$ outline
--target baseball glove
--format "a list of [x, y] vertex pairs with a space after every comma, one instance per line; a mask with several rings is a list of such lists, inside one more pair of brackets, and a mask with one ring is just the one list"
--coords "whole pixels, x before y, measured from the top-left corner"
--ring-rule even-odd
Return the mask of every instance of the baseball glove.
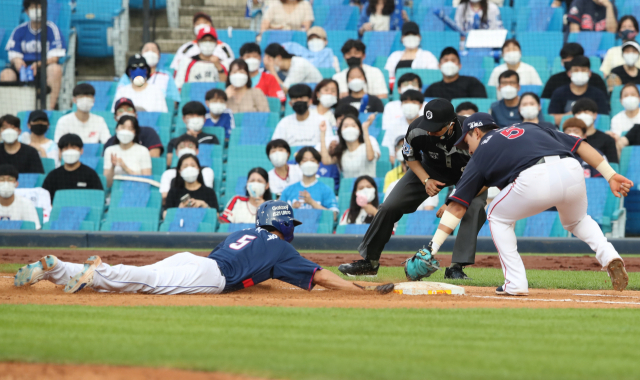
[[404, 262], [404, 267], [406, 276], [409, 281], [419, 281], [423, 278], [428, 277], [439, 269], [439, 263], [432, 254], [431, 243], [425, 248], [420, 249], [413, 257]]
[[393, 291], [394, 289], [394, 285], [393, 283], [389, 283], [381, 285], [375, 286], [362, 286], [358, 284], [354, 283], [352, 283], [356, 286], [366, 291], [374, 291], [380, 294], [387, 294]]

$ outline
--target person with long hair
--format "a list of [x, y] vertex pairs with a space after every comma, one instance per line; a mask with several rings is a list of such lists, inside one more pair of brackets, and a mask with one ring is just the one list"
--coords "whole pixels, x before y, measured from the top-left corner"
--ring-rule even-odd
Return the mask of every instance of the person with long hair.
[[394, 87], [397, 70], [402, 68], [425, 69], [438, 69], [439, 65], [438, 61], [432, 53], [426, 50], [421, 49], [421, 36], [419, 26], [414, 22], [406, 22], [402, 28], [402, 36], [401, 40], [405, 49], [393, 52], [386, 60], [385, 68], [388, 72], [389, 76], [390, 87]]
[[357, 28], [360, 35], [368, 31], [380, 31], [401, 30], [404, 21], [408, 21], [408, 16], [402, 8], [402, 2], [399, 0], [370, 0], [362, 9]]
[[147, 148], [139, 144], [140, 127], [137, 118], [130, 116], [123, 116], [118, 120], [116, 128], [116, 144], [105, 149], [104, 154], [104, 175], [107, 180], [107, 187], [111, 187], [114, 175], [151, 175], [152, 170], [151, 157]]
[[339, 89], [338, 83], [332, 79], [324, 79], [318, 83], [315, 88], [312, 95], [312, 105], [309, 110], [314, 110], [320, 115], [324, 117], [328, 124], [332, 127], [336, 127], [337, 123], [335, 118], [334, 111], [338, 103]]
[[202, 173], [202, 169], [198, 157], [192, 154], [185, 154], [180, 157], [177, 166], [180, 175], [175, 177], [172, 184], [166, 199], [166, 208], [209, 208], [218, 209], [218, 204], [217, 197], [214, 190], [204, 185], [204, 181]]
[[228, 97], [227, 106], [233, 113], [256, 112], [268, 112], [270, 111], [267, 99], [263, 92], [257, 88], [252, 88], [252, 81], [249, 75], [249, 69], [246, 62], [242, 59], [236, 59], [229, 65], [229, 74], [226, 83], [226, 94]]
[[360, 113], [364, 112], [369, 113], [377, 112], [382, 113], [384, 110], [384, 106], [381, 100], [376, 96], [368, 94], [367, 87], [368, 82], [364, 70], [361, 66], [351, 66], [347, 72], [347, 76], [348, 96], [344, 97], [340, 100], [339, 104], [348, 104], [358, 109]]
[[246, 192], [245, 196], [238, 195], [232, 198], [227, 204], [219, 219], [223, 223], [254, 223], [256, 219], [256, 210], [266, 201], [272, 200], [272, 195], [269, 188], [269, 177], [267, 171], [260, 167], [255, 167], [249, 171], [247, 178]]
[[527, 122], [537, 124], [543, 127], [553, 129], [559, 129], [555, 124], [544, 121], [542, 117], [541, 101], [537, 94], [530, 92], [526, 92], [521, 95], [519, 105], [519, 112], [523, 122]]
[[[290, 87], [296, 84], [303, 83], [319, 83], [323, 78], [319, 70], [304, 58], [291, 54], [281, 45], [277, 43], [273, 43], [267, 46], [263, 60], [265, 69], [274, 76], [284, 91], [287, 92]], [[278, 71], [286, 73], [284, 82], [278, 75]]]
[[357, 178], [354, 182], [354, 188], [351, 195], [350, 208], [345, 211], [341, 218], [339, 223], [340, 225], [353, 224], [370, 224], [378, 210], [379, 203], [378, 191], [376, 183], [374, 179], [366, 174]]
[[462, 31], [466, 32], [477, 29], [504, 29], [502, 22], [499, 8], [495, 3], [489, 2], [486, 0], [461, 0], [456, 10], [455, 17], [456, 24]]

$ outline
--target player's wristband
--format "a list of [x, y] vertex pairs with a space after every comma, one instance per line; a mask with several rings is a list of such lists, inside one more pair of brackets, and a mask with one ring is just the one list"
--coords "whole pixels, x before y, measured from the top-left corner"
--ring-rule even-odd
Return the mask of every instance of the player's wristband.
[[458, 218], [448, 211], [445, 211], [441, 219], [440, 224], [442, 224], [452, 229], [453, 230], [457, 227], [461, 220], [462, 219]]
[[449, 234], [440, 229], [437, 229], [432, 239], [432, 253], [434, 254], [438, 252], [439, 248], [444, 242], [449, 235]]
[[616, 173], [615, 171], [606, 160], [603, 160], [596, 168], [597, 171], [602, 174], [602, 175], [608, 182]]

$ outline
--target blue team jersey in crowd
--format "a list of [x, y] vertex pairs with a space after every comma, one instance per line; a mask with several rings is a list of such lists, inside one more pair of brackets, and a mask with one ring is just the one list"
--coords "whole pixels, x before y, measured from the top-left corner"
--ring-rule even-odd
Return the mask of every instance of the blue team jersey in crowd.
[[[14, 29], [6, 46], [10, 60], [14, 58], [22, 58], [25, 62], [29, 63], [40, 60], [41, 43], [40, 42], [40, 30], [34, 31], [31, 27], [30, 22], [25, 22]], [[66, 45], [59, 29], [53, 22], [47, 21], [47, 57], [64, 57], [66, 53]]]
[[333, 190], [323, 183], [316, 180], [315, 183], [308, 187], [303, 186], [302, 182], [295, 183], [289, 186], [282, 192], [280, 200], [288, 203], [293, 206], [295, 201], [301, 202], [300, 209], [312, 209], [311, 205], [306, 204], [300, 197], [299, 193], [302, 191], [308, 191], [312, 199], [319, 203], [327, 209], [338, 212], [339, 211], [335, 194]]
[[259, 228], [242, 230], [231, 234], [211, 252], [208, 257], [216, 261], [226, 279], [225, 292], [229, 292], [246, 288], [273, 278], [310, 291], [314, 287], [313, 280], [314, 274], [323, 268], [304, 258], [296, 251], [292, 245], [263, 229]]
[[449, 197], [450, 201], [457, 202], [467, 207], [483, 186], [503, 188], [516, 179], [521, 172], [534, 165], [544, 156], [565, 155], [572, 156], [583, 140], [556, 130], [544, 127], [531, 123], [523, 123], [512, 126], [502, 128], [488, 132], [482, 139], [467, 165], [454, 193]]
[[205, 122], [204, 127], [221, 127], [225, 129], [225, 139], [229, 139], [231, 132], [235, 127], [235, 122], [234, 117], [230, 110], [226, 109], [220, 116], [217, 122], [214, 122], [209, 113], [205, 115]]

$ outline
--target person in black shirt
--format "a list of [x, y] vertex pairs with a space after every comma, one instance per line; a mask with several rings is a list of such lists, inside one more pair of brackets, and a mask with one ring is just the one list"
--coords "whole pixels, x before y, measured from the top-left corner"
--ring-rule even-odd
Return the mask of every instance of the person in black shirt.
[[598, 107], [594, 101], [586, 97], [575, 102], [572, 108], [572, 112], [575, 117], [581, 120], [587, 125], [586, 136], [587, 136], [585, 140], [595, 149], [603, 153], [610, 163], [619, 163], [618, 153], [615, 140], [610, 136], [603, 132], [596, 129], [595, 126], [595, 122], [598, 112]]
[[[449, 101], [440, 98], [432, 100], [425, 106], [424, 115], [411, 122], [406, 135], [402, 153], [409, 169], [380, 206], [358, 249], [363, 259], [352, 263], [340, 265], [339, 270], [345, 275], [376, 275], [379, 268], [379, 260], [385, 245], [389, 241], [395, 224], [404, 214], [413, 213], [430, 196], [436, 196], [442, 188], [455, 185], [460, 179], [470, 158], [469, 152], [454, 147], [455, 142], [462, 136], [462, 122], [466, 117], [456, 115], [453, 106]], [[462, 270], [465, 265], [474, 264], [477, 238], [478, 233], [486, 220], [485, 208], [488, 193], [484, 191], [473, 199], [462, 222], [453, 250], [452, 265], [445, 272], [445, 278], [468, 279]], [[444, 207], [439, 210], [437, 216], [442, 216]]]
[[[187, 128], [186, 134], [197, 138], [199, 144], [220, 144], [217, 136], [201, 132], [205, 122], [205, 117], [207, 112], [205, 106], [201, 103], [197, 101], [190, 101], [183, 106], [182, 110], [183, 118], [182, 118]], [[170, 167], [173, 157], [173, 153], [178, 143], [178, 137], [171, 139], [167, 146], [167, 166]]]
[[627, 41], [622, 46], [622, 54], [625, 64], [614, 68], [611, 70], [611, 74], [608, 80], [612, 80], [614, 86], [621, 85], [625, 85], [628, 83], [640, 84], [640, 76], [639, 69], [635, 66], [640, 56], [640, 45], [635, 41]]
[[0, 118], [0, 136], [3, 142], [0, 146], [0, 163], [13, 165], [17, 169], [19, 173], [44, 173], [44, 169], [38, 151], [29, 145], [21, 144], [18, 140], [20, 132], [20, 119], [12, 115], [7, 114]]
[[[197, 156], [190, 154], [186, 154], [179, 158], [177, 167], [179, 174], [173, 179], [172, 184], [166, 199], [166, 208], [211, 208], [218, 209], [218, 203], [216, 194], [214, 190], [204, 185], [204, 180], [201, 171], [201, 167]], [[189, 195], [188, 199], [183, 199], [184, 195]]]
[[[139, 139], [140, 145], [145, 146], [149, 151], [151, 157], [159, 157], [162, 155], [164, 148], [157, 132], [151, 127], [140, 126], [140, 130]], [[137, 118], [137, 113], [132, 101], [127, 98], [121, 98], [116, 101], [114, 115], [116, 122], [123, 116], [132, 116]], [[106, 142], [104, 149], [116, 144], [116, 137], [115, 134]]]
[[625, 147], [629, 146], [640, 145], [640, 124], [635, 124], [626, 134], [625, 136], [619, 138], [617, 142], [618, 147], [621, 151]]
[[64, 162], [64, 165], [51, 171], [44, 180], [42, 187], [49, 192], [53, 203], [55, 194], [58, 190], [75, 189], [89, 189], [104, 190], [98, 174], [94, 170], [80, 162], [80, 157], [83, 153], [83, 144], [82, 140], [78, 135], [72, 134], [66, 134], [61, 137], [58, 143], [61, 158]]
[[446, 47], [442, 52], [440, 56], [440, 69], [443, 75], [443, 80], [432, 84], [427, 88], [424, 94], [426, 98], [443, 98], [450, 100], [457, 98], [487, 98], [486, 90], [483, 84], [477, 79], [473, 77], [459, 75], [459, 71], [461, 67], [460, 58], [457, 50], [452, 47]]
[[376, 96], [367, 94], [365, 91], [365, 86], [368, 82], [363, 69], [359, 66], [351, 66], [347, 72], [347, 79], [349, 92], [348, 96], [341, 99], [338, 104], [340, 105], [345, 104], [350, 105], [358, 109], [360, 113], [372, 113], [376, 112], [381, 113], [384, 111], [384, 106], [381, 100]]
[[[557, 88], [570, 84], [571, 80], [569, 76], [569, 72], [571, 67], [571, 62], [575, 56], [584, 56], [584, 49], [579, 43], [566, 43], [560, 51], [560, 58], [565, 68], [565, 72], [556, 73], [550, 77], [546, 83], [542, 93], [541, 98], [550, 99]], [[592, 73], [588, 82], [589, 86], [596, 88], [606, 94], [607, 92], [607, 88], [603, 79], [597, 73]]]

